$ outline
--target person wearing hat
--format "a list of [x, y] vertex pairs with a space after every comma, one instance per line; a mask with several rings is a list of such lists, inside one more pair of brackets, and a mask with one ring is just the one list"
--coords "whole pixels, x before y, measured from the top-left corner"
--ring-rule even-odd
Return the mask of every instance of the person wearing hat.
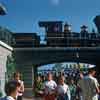
[[100, 93], [99, 86], [99, 84], [96, 78], [95, 77], [96, 71], [96, 67], [92, 65], [90, 65], [88, 69], [88, 75], [82, 78], [82, 82], [77, 84], [79, 85], [78, 86], [81, 88], [82, 100], [98, 100], [98, 93]]
[[0, 98], [0, 100], [16, 100], [17, 95], [20, 85], [17, 81], [10, 81], [6, 83], [5, 86], [5, 90], [6, 96], [2, 98]]

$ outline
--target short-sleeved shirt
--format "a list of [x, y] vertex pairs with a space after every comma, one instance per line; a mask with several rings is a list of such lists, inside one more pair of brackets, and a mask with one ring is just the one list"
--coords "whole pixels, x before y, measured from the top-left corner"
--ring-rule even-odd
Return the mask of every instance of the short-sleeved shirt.
[[56, 89], [57, 85], [55, 81], [51, 80], [50, 81], [46, 81], [44, 84], [45, 94], [52, 94], [52, 90], [53, 91]]
[[7, 97], [0, 98], [0, 100], [16, 100], [14, 98], [10, 96], [5, 96]]
[[78, 84], [80, 87], [82, 91], [81, 92], [82, 98], [83, 96], [83, 100], [98, 100], [97, 93], [97, 89], [99, 85], [98, 81], [97, 80], [97, 79], [90, 75], [87, 76], [83, 78], [83, 79], [78, 82]]
[[68, 85], [64, 83], [63, 85], [58, 85], [57, 87], [57, 91], [58, 95], [60, 95], [67, 94], [68, 98], [68, 100], [70, 100], [70, 93], [69, 86]]
[[69, 85], [69, 87], [71, 96], [76, 96], [76, 85], [74, 84], [73, 84]]

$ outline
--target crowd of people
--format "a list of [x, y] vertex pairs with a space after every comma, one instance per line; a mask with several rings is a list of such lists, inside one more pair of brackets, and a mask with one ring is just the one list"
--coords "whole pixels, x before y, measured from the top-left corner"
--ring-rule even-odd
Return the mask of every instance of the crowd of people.
[[[65, 77], [64, 73], [60, 73], [60, 75], [58, 77], [53, 75], [52, 73], [48, 72], [46, 76], [45, 77], [40, 75], [38, 75], [34, 81], [33, 87], [33, 91], [35, 94], [36, 100], [100, 100], [100, 96], [99, 95], [100, 91], [99, 88], [99, 84], [96, 78], [95, 79], [96, 72], [95, 67], [92, 67], [88, 69], [88, 73], [84, 75], [82, 72], [79, 72], [78, 76], [69, 76]], [[23, 98], [24, 88], [24, 84], [22, 80], [20, 79], [21, 75], [19, 72], [15, 72], [13, 76], [13, 79], [9, 81], [5, 84], [5, 90], [6, 96], [2, 98], [0, 98], [0, 100], [22, 100]]]
[[81, 71], [79, 74], [79, 77], [75, 78], [76, 77], [67, 77], [67, 79], [63, 73], [58, 76], [59, 77], [54, 77], [52, 73], [48, 73], [47, 75], [48, 76], [44, 78], [44, 77], [39, 75], [37, 76], [35, 85], [33, 86], [33, 90], [35, 93], [35, 97], [36, 95], [37, 100], [100, 100], [99, 95], [100, 91], [99, 90], [99, 84], [96, 78], [95, 79], [96, 72], [95, 67], [91, 68], [88, 69], [88, 73], [84, 75]]

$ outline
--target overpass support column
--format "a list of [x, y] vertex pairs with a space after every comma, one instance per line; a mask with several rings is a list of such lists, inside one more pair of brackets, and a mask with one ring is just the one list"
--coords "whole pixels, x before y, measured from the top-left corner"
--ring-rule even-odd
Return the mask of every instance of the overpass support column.
[[97, 73], [96, 71], [97, 75], [97, 78], [100, 83], [100, 62], [97, 62], [96, 65], [96, 69]]
[[100, 75], [100, 62], [96, 63], [97, 74], [98, 72]]
[[38, 74], [38, 65], [35, 65], [34, 68], [34, 80], [35, 80]]
[[33, 88], [35, 88], [36, 84], [36, 78], [38, 74], [38, 65], [34, 65], [33, 67], [33, 71], [34, 77], [33, 75], [34, 80], [33, 84]]
[[[34, 91], [36, 87], [36, 80], [38, 73], [38, 65], [34, 65], [33, 68], [33, 76], [32, 74], [33, 78], [33, 84], [32, 82], [33, 86], [33, 89]], [[35, 94], [35, 90], [34, 93], [34, 97], [36, 93]]]

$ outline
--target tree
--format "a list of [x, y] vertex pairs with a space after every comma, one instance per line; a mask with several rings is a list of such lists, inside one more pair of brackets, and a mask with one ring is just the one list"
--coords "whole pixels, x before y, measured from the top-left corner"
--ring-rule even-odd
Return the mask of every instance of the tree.
[[12, 74], [16, 71], [16, 65], [13, 53], [11, 56], [7, 56], [6, 68], [7, 68], [6, 76], [8, 80], [12, 78]]

